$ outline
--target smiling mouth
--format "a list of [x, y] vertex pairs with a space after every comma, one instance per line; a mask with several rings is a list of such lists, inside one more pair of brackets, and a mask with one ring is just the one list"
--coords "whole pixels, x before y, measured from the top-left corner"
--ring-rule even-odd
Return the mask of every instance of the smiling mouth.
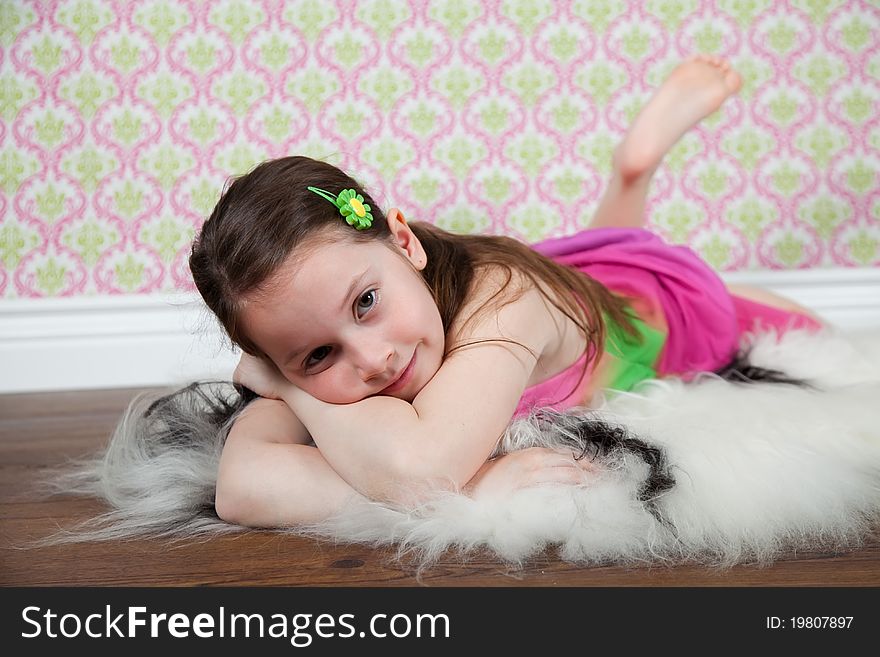
[[416, 361], [416, 354], [414, 353], [412, 358], [406, 367], [396, 380], [381, 390], [379, 394], [387, 395], [398, 391], [404, 387], [412, 377], [412, 375]]

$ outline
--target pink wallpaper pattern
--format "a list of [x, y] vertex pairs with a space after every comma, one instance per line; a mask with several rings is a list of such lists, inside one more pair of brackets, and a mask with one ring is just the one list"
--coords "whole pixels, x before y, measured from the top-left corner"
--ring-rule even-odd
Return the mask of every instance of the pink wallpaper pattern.
[[150, 293], [192, 287], [186, 264], [189, 242], [215, 202], [225, 179], [267, 158], [299, 152], [328, 160], [354, 173], [387, 205], [456, 231], [510, 234], [528, 241], [572, 232], [586, 223], [608, 177], [612, 148], [650, 92], [679, 60], [693, 52], [715, 52], [732, 60], [746, 79], [742, 93], [678, 144], [656, 176], [649, 203], [650, 224], [672, 241], [690, 244], [721, 270], [880, 266], [880, 10], [873, 1], [774, 0], [489, 0], [246, 1], [242, 0], [66, 0], [31, 2], [0, 2], [0, 298]]

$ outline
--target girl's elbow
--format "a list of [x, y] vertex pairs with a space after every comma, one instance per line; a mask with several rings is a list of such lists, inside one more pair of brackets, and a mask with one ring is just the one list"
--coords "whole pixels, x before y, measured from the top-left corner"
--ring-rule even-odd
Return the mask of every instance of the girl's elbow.
[[248, 496], [241, 487], [235, 485], [235, 482], [227, 479], [218, 479], [215, 491], [214, 502], [215, 512], [220, 519], [228, 523], [245, 527], [254, 526], [254, 510]]
[[215, 492], [214, 506], [217, 516], [222, 520], [227, 523], [239, 525], [243, 524], [241, 521], [243, 515], [239, 497], [232, 492], [229, 486], [222, 485], [218, 482]]

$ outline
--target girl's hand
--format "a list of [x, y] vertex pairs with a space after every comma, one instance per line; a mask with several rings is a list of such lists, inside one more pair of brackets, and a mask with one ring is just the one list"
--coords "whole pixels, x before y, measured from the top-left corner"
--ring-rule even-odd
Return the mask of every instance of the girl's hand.
[[292, 385], [280, 373], [273, 363], [247, 354], [243, 353], [233, 375], [233, 381], [246, 387], [262, 397], [273, 399], [282, 399], [283, 392]]
[[465, 487], [464, 492], [474, 499], [484, 499], [499, 498], [521, 489], [546, 484], [578, 485], [587, 482], [590, 473], [596, 471], [596, 467], [587, 457], [576, 461], [571, 452], [556, 451], [548, 448], [534, 447], [509, 453], [488, 461], [481, 468]]

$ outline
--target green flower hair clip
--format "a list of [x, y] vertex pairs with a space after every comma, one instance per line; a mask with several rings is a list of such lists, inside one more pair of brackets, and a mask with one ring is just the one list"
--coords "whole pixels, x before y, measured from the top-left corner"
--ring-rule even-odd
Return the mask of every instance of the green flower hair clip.
[[310, 186], [306, 188], [336, 205], [340, 213], [348, 224], [353, 226], [358, 230], [364, 230], [371, 227], [373, 219], [370, 205], [364, 203], [364, 198], [353, 189], [344, 189], [334, 198], [329, 192]]

